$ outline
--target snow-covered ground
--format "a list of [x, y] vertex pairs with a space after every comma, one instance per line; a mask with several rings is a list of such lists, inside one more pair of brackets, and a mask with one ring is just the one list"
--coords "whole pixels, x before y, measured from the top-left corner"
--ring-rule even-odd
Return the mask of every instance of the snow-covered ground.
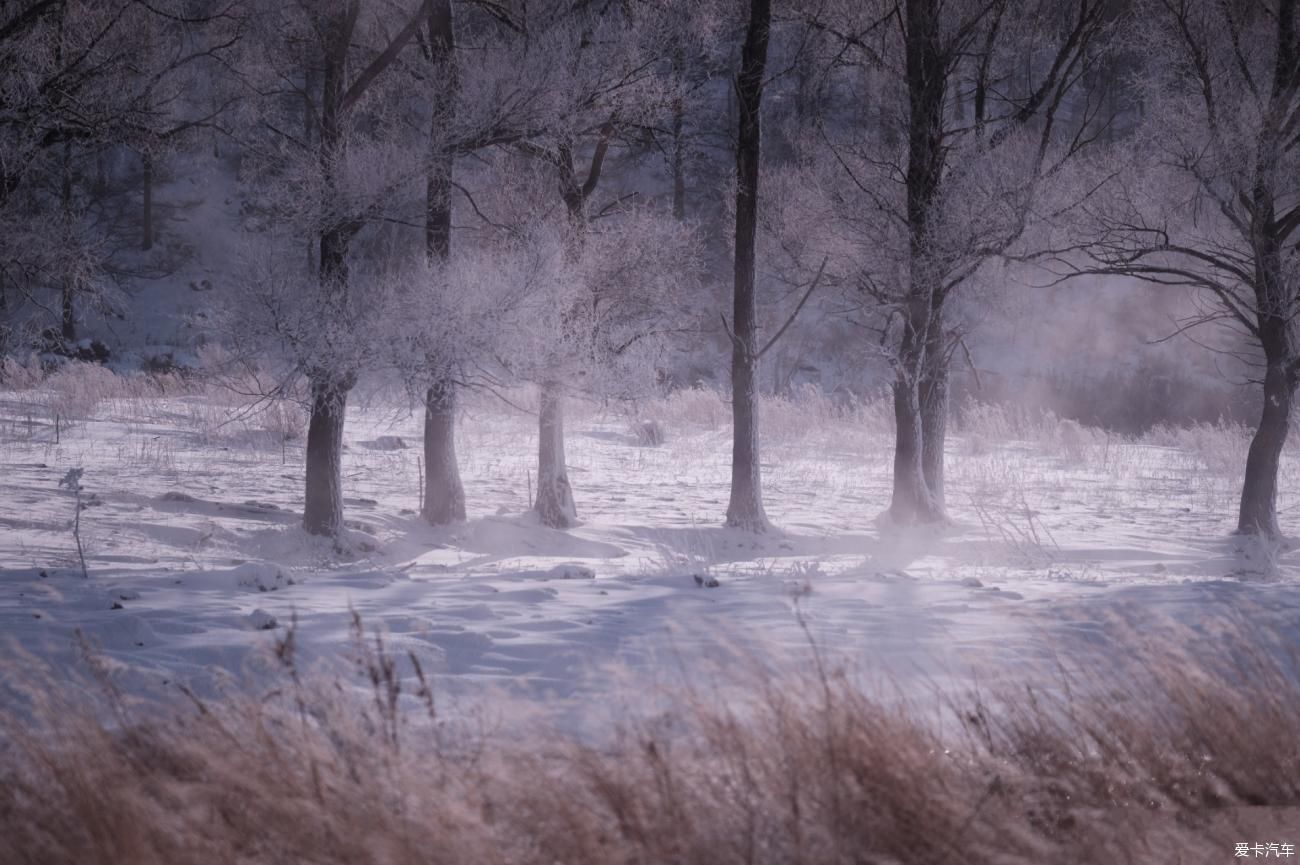
[[[1245, 548], [1230, 532], [1245, 438], [1240, 430], [1200, 428], [1127, 441], [1052, 420], [1016, 418], [996, 409], [969, 413], [949, 445], [948, 498], [954, 524], [939, 532], [901, 532], [877, 518], [888, 506], [891, 439], [882, 406], [843, 412], [814, 397], [767, 404], [764, 482], [768, 513], [780, 531], [761, 538], [720, 528], [728, 490], [729, 431], [726, 405], [714, 394], [691, 391], [617, 412], [575, 402], [567, 422], [570, 472], [583, 524], [567, 533], [541, 527], [526, 513], [536, 447], [535, 418], [488, 396], [471, 397], [460, 428], [459, 447], [470, 513], [466, 524], [434, 530], [418, 519], [420, 420], [378, 398], [353, 401], [344, 467], [350, 552], [343, 554], [298, 529], [303, 467], [299, 417], [291, 411], [253, 413], [218, 391], [165, 397], [80, 372], [29, 390], [0, 392], [0, 631], [17, 646], [65, 665], [78, 662], [79, 633], [130, 677], [200, 688], [250, 671], [296, 617], [296, 643], [307, 657], [345, 662], [353, 650], [352, 611], [400, 653], [413, 652], [451, 694], [476, 694], [489, 684], [582, 707], [612, 684], [705, 669], [726, 652], [779, 661], [806, 659], [810, 645], [860, 670], [923, 685], [1016, 680], [1111, 646], [1120, 630], [1177, 622], [1212, 641], [1218, 622], [1239, 616], [1263, 635], [1300, 633], [1300, 554]], [[89, 579], [82, 578], [71, 528], [75, 499], [58, 481], [73, 467], [84, 467], [81, 530]], [[1300, 464], [1290, 455], [1283, 468], [1282, 521], [1300, 519]], [[665, 426], [666, 444], [643, 446], [632, 431], [635, 418], [655, 418]]]

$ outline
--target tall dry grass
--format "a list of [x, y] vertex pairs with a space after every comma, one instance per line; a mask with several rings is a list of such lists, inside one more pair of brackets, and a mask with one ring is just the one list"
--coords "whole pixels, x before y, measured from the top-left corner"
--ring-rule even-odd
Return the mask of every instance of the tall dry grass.
[[531, 735], [500, 735], [443, 718], [423, 674], [398, 678], [398, 660], [359, 635], [359, 671], [371, 689], [368, 699], [336, 684], [303, 682], [292, 662], [292, 635], [281, 647], [283, 685], [270, 692], [205, 700], [136, 702], [117, 692], [108, 671], [102, 671], [95, 703], [45, 677], [10, 677], [0, 743], [0, 862], [48, 865], [262, 863], [595, 863], [693, 865], [828, 863], [1220, 863], [1233, 861], [1236, 843], [1300, 842], [1300, 693], [1293, 659], [1250, 643], [1222, 643], [1221, 663], [1204, 663], [1154, 644], [1124, 652], [1130, 663], [1098, 665], [1063, 675], [1050, 689], [950, 697], [942, 714], [874, 696], [837, 670], [775, 677], [749, 667], [733, 671], [748, 696], [727, 702], [687, 689], [660, 714], [628, 718], [597, 741], [574, 741], [538, 720]]

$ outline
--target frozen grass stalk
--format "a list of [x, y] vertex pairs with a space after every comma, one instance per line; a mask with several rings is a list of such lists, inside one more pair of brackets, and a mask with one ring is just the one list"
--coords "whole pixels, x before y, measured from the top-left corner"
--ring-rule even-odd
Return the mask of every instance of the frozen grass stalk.
[[59, 483], [59, 487], [65, 487], [73, 493], [75, 498], [75, 510], [72, 530], [77, 549], [81, 569], [84, 578], [88, 578], [88, 574], [80, 532], [80, 515], [82, 508], [82, 495], [83, 487], [80, 482], [85, 470], [80, 467], [69, 469]]

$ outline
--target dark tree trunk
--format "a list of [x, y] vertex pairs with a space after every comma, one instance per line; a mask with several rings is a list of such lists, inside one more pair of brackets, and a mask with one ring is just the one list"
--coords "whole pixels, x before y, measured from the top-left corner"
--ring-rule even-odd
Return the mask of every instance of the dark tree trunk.
[[343, 433], [350, 382], [324, 376], [311, 379], [311, 410], [306, 443], [306, 480], [303, 528], [310, 534], [338, 538], [343, 526], [343, 510], [341, 472]]
[[427, 392], [424, 431], [424, 455], [426, 470], [423, 518], [432, 525], [442, 525], [465, 519], [466, 514], [464, 493], [456, 461], [455, 436], [456, 402], [455, 383], [448, 379], [437, 379]]
[[[305, 504], [303, 526], [308, 533], [337, 538], [342, 526], [343, 506], [341, 480], [342, 441], [348, 395], [355, 382], [354, 373], [321, 369], [309, 374], [312, 393], [312, 399], [306, 447]], [[323, 291], [346, 291], [348, 275], [346, 260], [349, 234], [345, 231], [331, 228], [320, 236], [320, 279]]]
[[[7, 356], [10, 352], [13, 329], [9, 320], [9, 303], [7, 285], [3, 271], [0, 269], [0, 357]], [[4, 378], [0, 376], [0, 383]]]
[[[575, 525], [577, 520], [576, 506], [567, 474], [564, 451], [563, 406], [563, 383], [553, 376], [540, 384], [538, 487], [534, 508], [543, 524], [555, 528], [565, 528]], [[577, 260], [588, 227], [587, 202], [599, 183], [613, 128], [611, 124], [606, 124], [596, 145], [584, 183], [579, 183], [574, 165], [571, 148], [566, 145], [558, 149], [553, 163], [559, 168], [560, 192], [574, 230], [566, 254], [572, 262]], [[562, 372], [555, 368], [551, 374], [558, 377]]]
[[673, 179], [673, 195], [672, 206], [674, 218], [680, 221], [684, 220], [686, 212], [685, 207], [686, 186], [685, 173], [685, 144], [683, 136], [683, 108], [682, 103], [679, 98], [674, 104], [673, 125], [674, 148], [672, 169]]
[[[71, 162], [72, 157], [71, 142], [65, 142], [61, 158], [60, 192], [62, 215], [67, 243], [72, 244], [73, 204], [73, 182]], [[70, 343], [76, 340], [75, 301], [74, 296], [77, 288], [75, 274], [65, 273], [62, 278], [61, 299], [61, 336], [65, 342]]]
[[1269, 110], [1257, 141], [1253, 179], [1248, 199], [1252, 220], [1250, 236], [1254, 253], [1256, 330], [1266, 361], [1261, 419], [1248, 451], [1240, 505], [1238, 532], [1276, 538], [1280, 533], [1276, 509], [1277, 483], [1281, 454], [1288, 435], [1300, 357], [1294, 330], [1297, 297], [1284, 272], [1284, 247], [1292, 244], [1277, 215], [1278, 193], [1275, 185], [1291, 132], [1283, 129], [1284, 118], [1292, 114], [1291, 99], [1300, 70], [1295, 21], [1297, 6], [1296, 0], [1280, 0], [1276, 12], [1276, 52]]
[[[438, 0], [431, 4], [429, 21], [430, 59], [436, 69], [443, 70], [432, 98], [433, 105], [430, 135], [429, 167], [426, 185], [426, 254], [431, 262], [445, 262], [450, 254], [452, 176], [454, 167], [454, 154], [443, 133], [451, 119], [448, 115], [455, 98], [454, 66], [451, 61], [454, 44], [454, 27], [450, 0]], [[430, 358], [432, 367], [443, 371], [437, 373], [427, 392], [424, 437], [425, 465], [425, 502], [423, 516], [431, 524], [440, 525], [466, 519], [464, 489], [459, 473], [455, 442], [456, 382], [446, 370], [448, 358]]]
[[926, 356], [918, 393], [922, 426], [922, 460], [923, 476], [934, 506], [941, 512], [945, 509], [944, 458], [949, 407], [950, 381], [950, 335], [945, 332], [941, 310], [934, 308], [931, 314], [931, 328], [927, 341]]
[[74, 298], [74, 291], [70, 280], [66, 280], [62, 292], [61, 317], [61, 335], [66, 344], [76, 341], [76, 332]]
[[924, 366], [924, 329], [929, 315], [928, 295], [922, 293], [914, 297], [902, 339], [899, 368], [896, 373], [893, 389], [896, 435], [893, 474], [893, 491], [889, 513], [894, 522], [904, 525], [935, 521], [941, 518], [941, 513], [931, 494], [924, 472], [924, 427], [920, 383]]
[[[302, 141], [308, 148], [313, 145], [315, 137], [316, 88], [317, 80], [316, 72], [312, 64], [308, 63], [304, 72], [303, 87], [303, 122]], [[318, 276], [318, 244], [309, 237], [305, 247], [308, 274], [312, 276]]]
[[936, 511], [942, 513], [946, 507], [944, 476], [947, 417], [949, 409], [949, 377], [948, 362], [944, 360], [931, 367], [919, 387], [922, 427], [922, 465], [924, 479]]
[[678, 90], [672, 104], [672, 138], [673, 144], [672, 167], [672, 206], [674, 218], [680, 221], [685, 219], [685, 196], [686, 192], [685, 173], [685, 155], [684, 122], [685, 107], [683, 92], [685, 88], [683, 80], [685, 63], [682, 52], [679, 48], [674, 55], [673, 69], [677, 79], [674, 83]]
[[[1300, 360], [1295, 342], [1291, 317], [1278, 314], [1289, 309], [1288, 288], [1282, 275], [1280, 242], [1272, 233], [1265, 231], [1257, 235], [1256, 258], [1258, 333], [1266, 361], [1261, 418], [1248, 452], [1240, 504], [1238, 529], [1240, 533], [1276, 537], [1280, 535], [1276, 509], [1277, 485], [1281, 455], [1288, 435]], [[1265, 222], [1272, 223], [1272, 207], [1261, 207]], [[1257, 190], [1258, 201], [1265, 201], [1265, 193]]]
[[906, 180], [910, 259], [906, 306], [894, 385], [896, 437], [891, 517], [899, 524], [942, 521], [944, 512], [927, 485], [924, 467], [924, 422], [921, 391], [939, 278], [930, 259], [930, 216], [943, 171], [942, 123], [947, 64], [940, 42], [938, 0], [906, 0], [906, 73], [909, 93], [908, 164]]
[[737, 178], [733, 299], [733, 346], [732, 359], [733, 445], [730, 497], [725, 525], [761, 533], [770, 527], [762, 497], [757, 390], [757, 370], [759, 358], [757, 308], [755, 288], [755, 256], [761, 144], [761, 103], [771, 17], [771, 0], [751, 0], [749, 21], [736, 88], [739, 112], [736, 158]]
[[[342, 528], [341, 453], [347, 398], [354, 381], [351, 372], [331, 369], [333, 358], [323, 358], [321, 367], [309, 372], [312, 399], [306, 446], [304, 528], [309, 533], [337, 538]], [[333, 22], [325, 52], [320, 135], [318, 152], [323, 183], [328, 195], [333, 194], [335, 185], [335, 162], [342, 144], [342, 98], [346, 87], [345, 72], [351, 29], [347, 12]], [[342, 223], [324, 227], [319, 234], [319, 263], [318, 278], [322, 297], [345, 296], [349, 288], [347, 258], [353, 228]]]
[[141, 248], [144, 252], [152, 249], [154, 241], [154, 210], [153, 203], [154, 171], [153, 158], [151, 154], [147, 152], [143, 154], [143, 180], [142, 237]]
[[900, 524], [912, 524], [924, 520], [934, 507], [924, 476], [922, 460], [923, 447], [921, 415], [918, 388], [900, 375], [893, 384], [894, 409], [896, 428], [896, 439], [893, 470], [893, 492], [890, 509], [891, 517]]
[[561, 386], [555, 382], [544, 382], [540, 388], [539, 427], [539, 452], [537, 494], [534, 507], [542, 524], [554, 528], [569, 528], [577, 523], [577, 511], [568, 477], [564, 448], [563, 419], [563, 394]]
[[1249, 448], [1240, 506], [1238, 531], [1245, 534], [1256, 534], [1272, 537], [1281, 535], [1276, 510], [1277, 481], [1281, 454], [1288, 434], [1294, 394], [1296, 387], [1295, 376], [1280, 364], [1270, 363], [1265, 374], [1263, 408], [1260, 422]]
[[1281, 454], [1288, 434], [1300, 358], [1294, 330], [1298, 296], [1284, 273], [1284, 248], [1292, 245], [1290, 217], [1278, 218], [1279, 193], [1276, 185], [1285, 151], [1291, 144], [1292, 131], [1287, 128], [1285, 119], [1294, 113], [1292, 102], [1300, 66], [1296, 29], [1297, 0], [1281, 0], [1276, 7], [1276, 46], [1270, 102], [1257, 138], [1253, 175], [1246, 206], [1251, 216], [1249, 238], [1253, 248], [1256, 333], [1266, 361], [1261, 419], [1249, 448], [1240, 505], [1238, 532], [1273, 537], [1280, 535], [1276, 509], [1277, 481]]

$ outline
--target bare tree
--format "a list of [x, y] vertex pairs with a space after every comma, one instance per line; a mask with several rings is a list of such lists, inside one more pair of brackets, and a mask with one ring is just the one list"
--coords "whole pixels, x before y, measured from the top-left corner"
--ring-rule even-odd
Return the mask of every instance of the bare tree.
[[[64, 341], [75, 340], [83, 302], [102, 302], [107, 295], [110, 250], [103, 221], [88, 217], [89, 205], [104, 192], [87, 183], [85, 165], [111, 147], [143, 148], [144, 144], [175, 140], [185, 132], [208, 124], [227, 106], [223, 103], [202, 112], [179, 98], [196, 76], [217, 74], [242, 35], [242, 0], [222, 0], [197, 13], [181, 0], [142, 3], [137, 0], [20, 0], [0, 4], [0, 287], [0, 306], [11, 316], [34, 311], [57, 323]], [[142, 33], [155, 33], [160, 41], [141, 47]], [[56, 301], [47, 305], [41, 292], [53, 287]]]
[[758, 218], [759, 168], [761, 152], [761, 106], [772, 16], [770, 0], [751, 0], [749, 16], [736, 88], [740, 110], [736, 149], [736, 201], [733, 287], [732, 362], [733, 444], [730, 497], [726, 517], [726, 525], [759, 532], [770, 528], [762, 500], [757, 389], [757, 369], [759, 358], [757, 307], [755, 288], [755, 250]]
[[[262, 114], [253, 121], [259, 134], [248, 158], [256, 166], [261, 200], [274, 219], [310, 236], [316, 251], [314, 284], [300, 283], [300, 296], [293, 302], [278, 289], [295, 281], [279, 271], [264, 281], [265, 297], [235, 312], [249, 318], [248, 326], [284, 343], [296, 368], [306, 374], [310, 391], [303, 528], [310, 533], [337, 538], [343, 528], [342, 441], [348, 397], [374, 347], [365, 341], [365, 321], [374, 303], [353, 279], [353, 243], [362, 231], [382, 218], [396, 191], [412, 181], [408, 161], [393, 160], [393, 152], [402, 144], [393, 133], [396, 94], [390, 70], [431, 16], [428, 0], [394, 13], [353, 0], [331, 0], [322, 3], [269, 5], [262, 20], [262, 57], [252, 65], [251, 83], [264, 97]], [[300, 104], [308, 116], [308, 134], [300, 138], [281, 126], [284, 103]], [[386, 100], [376, 95], [387, 85]], [[275, 230], [266, 237], [275, 243]]]
[[[427, 52], [432, 72], [430, 82], [431, 114], [425, 216], [425, 249], [431, 262], [445, 263], [450, 256], [453, 176], [456, 153], [448, 128], [454, 125], [457, 82], [454, 17], [450, 0], [434, 0], [429, 5]], [[456, 384], [452, 360], [446, 353], [432, 352], [428, 358], [432, 379], [425, 393], [423, 518], [431, 524], [438, 525], [466, 519], [465, 496], [459, 472], [455, 446]]]
[[[549, 168], [568, 223], [565, 235], [570, 265], [580, 269], [591, 225], [635, 196], [614, 196], [598, 207], [595, 203], [613, 148], [628, 144], [635, 134], [670, 111], [676, 89], [671, 83], [673, 37], [690, 26], [691, 18], [675, 15], [674, 5], [598, 6], [559, 1], [498, 9], [505, 44], [515, 46], [510, 58], [518, 76], [526, 76], [529, 87], [512, 86], [511, 91], [535, 94], [521, 101], [529, 107], [506, 125], [514, 134], [495, 136]], [[539, 371], [539, 443], [535, 509], [544, 525], [563, 528], [575, 524], [577, 513], [564, 454], [564, 395], [573, 382], [566, 381], [567, 353], [554, 352], [555, 368]], [[558, 347], [583, 344], [577, 326], [592, 319], [585, 311], [568, 310], [556, 333]]]
[[[1087, 232], [1075, 246], [1076, 255], [1059, 258], [1070, 273], [1097, 272], [1134, 276], [1154, 284], [1190, 287], [1211, 300], [1207, 313], [1183, 323], [1185, 327], [1219, 323], [1240, 332], [1256, 346], [1263, 360], [1261, 417], [1248, 451], [1237, 529], [1244, 534], [1279, 536], [1276, 501], [1279, 460], [1290, 427], [1294, 395], [1300, 379], [1300, 338], [1295, 325], [1300, 306], [1300, 259], [1296, 243], [1300, 217], [1300, 49], [1295, 0], [1277, 0], [1248, 4], [1218, 4], [1155, 0], [1143, 6], [1151, 25], [1140, 46], [1148, 63], [1137, 89], [1147, 115], [1134, 141], [1114, 152], [1096, 174], [1109, 179], [1108, 194], [1084, 213]], [[1078, 250], [1089, 253], [1089, 264], [1079, 265]]]
[[838, 225], [816, 254], [830, 256], [832, 278], [859, 298], [864, 319], [890, 365], [896, 430], [891, 518], [902, 524], [945, 520], [943, 465], [950, 360], [961, 343], [962, 329], [951, 320], [957, 297], [984, 265], [1025, 242], [1025, 229], [1057, 172], [1105, 132], [1104, 100], [1086, 87], [1108, 44], [1105, 36], [1114, 19], [1105, 0], [1079, 0], [1066, 4], [1044, 0], [907, 0], [898, 4], [827, 4], [805, 18], [808, 26], [840, 42], [839, 64], [852, 57], [850, 71], [874, 105], [875, 124], [846, 132], [827, 122], [821, 128], [826, 151], [808, 184], [819, 192], [808, 205], [828, 213], [809, 222]]

